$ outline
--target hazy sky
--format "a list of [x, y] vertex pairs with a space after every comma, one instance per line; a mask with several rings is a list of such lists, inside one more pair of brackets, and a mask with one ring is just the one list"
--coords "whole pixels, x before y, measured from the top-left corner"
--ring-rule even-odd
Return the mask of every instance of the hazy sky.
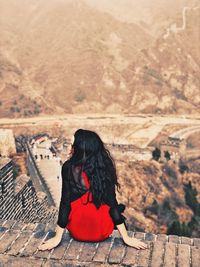
[[138, 0], [83, 0], [91, 6], [110, 13], [120, 19], [124, 21], [131, 22], [137, 22], [141, 20], [151, 24], [154, 15], [161, 15], [165, 13], [170, 14], [179, 10], [181, 11], [184, 6], [190, 6], [196, 2], [198, 2], [194, 0]]

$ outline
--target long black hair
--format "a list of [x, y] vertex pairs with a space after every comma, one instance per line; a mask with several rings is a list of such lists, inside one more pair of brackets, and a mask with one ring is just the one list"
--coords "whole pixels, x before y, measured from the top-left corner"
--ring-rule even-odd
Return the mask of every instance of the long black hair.
[[117, 180], [116, 168], [115, 163], [108, 149], [105, 147], [103, 142], [97, 133], [89, 130], [78, 129], [74, 135], [74, 143], [72, 144], [72, 148], [73, 152], [71, 157], [68, 162], [70, 166], [71, 171], [69, 172], [69, 176], [74, 175], [72, 170], [75, 166], [79, 169], [79, 177], [83, 170], [86, 174], [90, 183], [89, 194], [92, 194], [92, 201], [98, 209], [100, 207], [101, 203], [103, 203], [106, 197], [109, 193], [109, 187], [117, 186], [117, 191], [121, 187]]

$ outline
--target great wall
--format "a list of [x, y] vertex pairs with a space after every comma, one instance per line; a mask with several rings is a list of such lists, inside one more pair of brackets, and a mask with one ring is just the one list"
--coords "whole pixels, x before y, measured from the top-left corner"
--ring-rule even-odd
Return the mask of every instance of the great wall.
[[[88, 242], [79, 242], [73, 239], [66, 230], [60, 245], [50, 251], [38, 251], [38, 245], [45, 240], [53, 236], [55, 232], [58, 211], [45, 178], [42, 174], [34, 155], [27, 142], [27, 150], [28, 160], [35, 172], [36, 179], [40, 180], [41, 191], [36, 191], [34, 187], [34, 183], [30, 177], [26, 175], [20, 175], [14, 180], [12, 170], [12, 161], [7, 158], [1, 158], [0, 163], [0, 172], [1, 176], [0, 185], [1, 210], [0, 225], [0, 266], [22, 266], [26, 264], [29, 266], [114, 266], [167, 267], [169, 266], [180, 267], [200, 267], [200, 238], [190, 238], [182, 236], [149, 233], [133, 231], [129, 231], [129, 235], [145, 241], [148, 245], [148, 249], [143, 251], [126, 246], [116, 229], [107, 241], [94, 243]], [[169, 136], [167, 144], [161, 144], [161, 153], [167, 149], [172, 155], [179, 155], [185, 151], [185, 139], [189, 134], [200, 131], [200, 126], [195, 126], [183, 129], [174, 133]], [[134, 145], [114, 144], [106, 144], [111, 148], [133, 153], [136, 148]], [[172, 153], [175, 149], [177, 154]]]

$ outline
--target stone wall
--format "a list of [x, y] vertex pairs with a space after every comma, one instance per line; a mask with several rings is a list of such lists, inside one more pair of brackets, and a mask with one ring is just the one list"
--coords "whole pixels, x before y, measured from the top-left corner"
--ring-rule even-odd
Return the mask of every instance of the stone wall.
[[47, 195], [49, 205], [56, 206], [55, 202], [50, 192], [50, 190], [47, 183], [46, 182], [45, 178], [43, 176], [40, 171], [36, 161], [29, 145], [27, 141], [26, 145], [27, 159], [27, 163], [32, 166], [34, 172], [36, 177], [37, 177], [45, 191]]
[[0, 191], [1, 205], [1, 209], [5, 207], [6, 204], [10, 202], [10, 200], [14, 198], [14, 184], [13, 171], [13, 167], [12, 162], [10, 159], [6, 158], [0, 158]]
[[36, 192], [36, 191], [29, 176], [23, 174], [14, 179], [12, 169], [12, 160], [3, 158], [5, 159], [0, 159], [0, 190], [1, 206], [0, 219], [14, 219], [23, 221], [28, 222], [48, 222], [57, 219], [57, 209], [53, 206], [49, 207], [46, 194], [43, 192]]
[[157, 234], [158, 235], [142, 232], [129, 231], [128, 235], [141, 240], [147, 244], [148, 248], [144, 250], [138, 250], [125, 244], [122, 239], [118, 231], [114, 230], [110, 237], [104, 241], [98, 242], [83, 242], [73, 239], [67, 230], [64, 233], [61, 241], [59, 245], [51, 250], [39, 251], [38, 246], [44, 241], [55, 236], [55, 224], [28, 223], [28, 224], [10, 220], [4, 221], [0, 219], [0, 266], [9, 266], [20, 267], [24, 266], [35, 267], [78, 267], [82, 266], [86, 267], [103, 267], [108, 266], [117, 267], [115, 266], [134, 267], [200, 267], [200, 238], [191, 238], [173, 235]]

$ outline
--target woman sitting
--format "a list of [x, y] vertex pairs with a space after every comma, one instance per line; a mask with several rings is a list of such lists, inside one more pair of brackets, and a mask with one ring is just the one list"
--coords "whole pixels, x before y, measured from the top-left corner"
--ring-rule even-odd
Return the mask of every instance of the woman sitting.
[[144, 249], [148, 246], [139, 240], [128, 235], [125, 221], [125, 217], [121, 214], [126, 207], [122, 204], [118, 204], [116, 199], [115, 186], [120, 187], [117, 177], [115, 164], [109, 152], [105, 147], [101, 139], [95, 132], [87, 130], [80, 129], [75, 132], [70, 157], [62, 166], [62, 189], [61, 196], [58, 219], [56, 229], [56, 235], [39, 246], [39, 250], [51, 249], [57, 246], [61, 241], [64, 230], [67, 229], [72, 237], [76, 240], [90, 242], [98, 242], [107, 239], [112, 233], [114, 229], [118, 229], [124, 242], [128, 245], [138, 249]]

